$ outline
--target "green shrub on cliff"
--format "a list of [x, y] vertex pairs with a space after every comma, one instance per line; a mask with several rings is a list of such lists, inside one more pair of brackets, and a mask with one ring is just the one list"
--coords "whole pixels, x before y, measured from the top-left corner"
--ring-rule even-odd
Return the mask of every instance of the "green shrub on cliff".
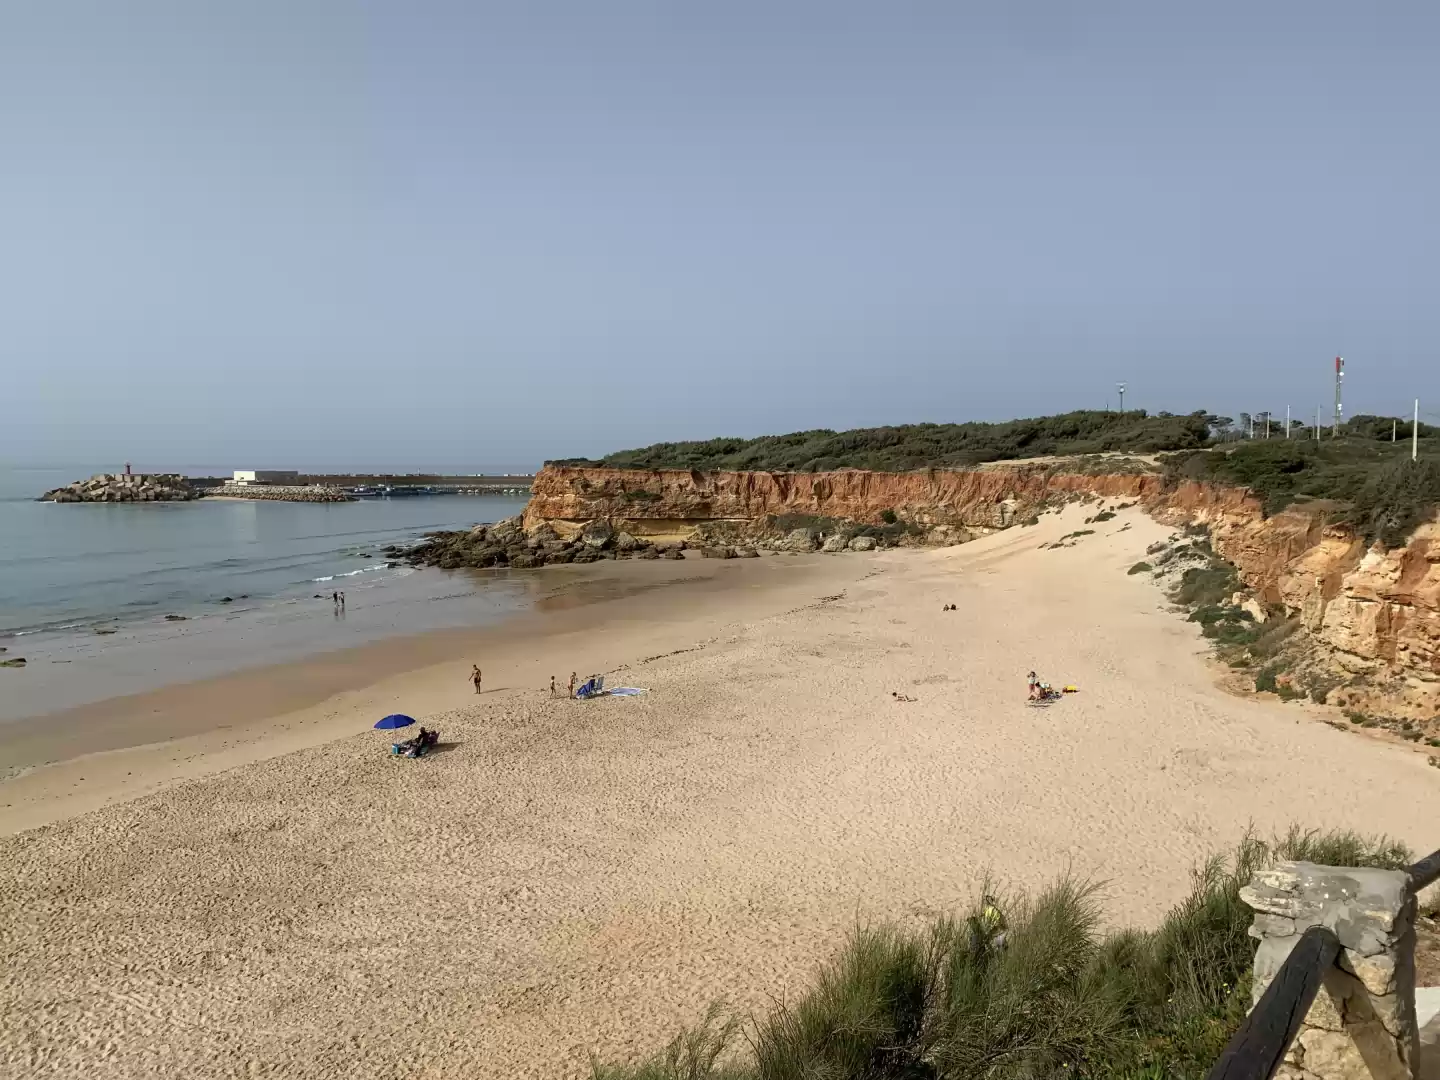
[[1351, 524], [1365, 537], [1395, 547], [1440, 506], [1440, 437], [1440, 430], [1423, 426], [1419, 460], [1410, 461], [1410, 444], [1389, 442], [1389, 420], [1383, 422], [1387, 437], [1381, 440], [1363, 437], [1377, 418], [1360, 417], [1347, 426], [1345, 438], [1253, 440], [1229, 445], [1223, 449], [1180, 452], [1161, 459], [1173, 478], [1203, 480], [1249, 488], [1262, 499], [1265, 514], [1274, 514], [1296, 501], [1323, 499], [1336, 503], [1329, 515], [1332, 521]]
[[713, 1008], [698, 1028], [680, 1035], [655, 1059], [639, 1066], [595, 1067], [596, 1080], [968, 1080], [1018, 1080], [1062, 1076], [1117, 1080], [1141, 1077], [1198, 1078], [1205, 1075], [1246, 1014], [1254, 944], [1246, 934], [1253, 916], [1238, 894], [1256, 871], [1279, 860], [1303, 859], [1324, 865], [1402, 867], [1410, 854], [1400, 845], [1347, 832], [1292, 832], [1267, 843], [1248, 835], [1229, 858], [1214, 857], [1195, 873], [1189, 895], [1156, 928], [1101, 935], [1100, 890], [1093, 884], [1065, 877], [1038, 896], [1001, 898], [1009, 925], [1003, 948], [979, 930], [979, 905], [963, 918], [939, 918], [923, 931], [884, 926], [856, 929], [838, 956], [821, 969], [810, 993], [741, 1024]]
[[1207, 445], [1215, 418], [1201, 412], [1180, 416], [1164, 413], [1152, 416], [1142, 411], [1118, 412], [1084, 410], [1055, 416], [992, 423], [914, 424], [837, 432], [825, 429], [749, 439], [729, 438], [661, 444], [614, 453], [598, 461], [575, 459], [549, 462], [556, 465], [596, 465], [608, 467], [811, 472], [848, 468], [899, 471], [1053, 455], [1081, 455], [1120, 451], [1147, 453], [1182, 450]]

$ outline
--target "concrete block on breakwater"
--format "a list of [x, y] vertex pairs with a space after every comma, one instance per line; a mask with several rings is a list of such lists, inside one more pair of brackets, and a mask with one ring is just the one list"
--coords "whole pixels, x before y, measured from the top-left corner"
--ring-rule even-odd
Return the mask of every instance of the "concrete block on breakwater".
[[178, 474], [99, 474], [47, 492], [38, 500], [61, 503], [82, 502], [128, 502], [187, 501], [201, 497], [203, 493], [190, 485], [185, 477]]
[[353, 501], [351, 496], [338, 488], [319, 485], [299, 486], [223, 484], [207, 491], [205, 497], [214, 498], [220, 497], [259, 500], [329, 503]]

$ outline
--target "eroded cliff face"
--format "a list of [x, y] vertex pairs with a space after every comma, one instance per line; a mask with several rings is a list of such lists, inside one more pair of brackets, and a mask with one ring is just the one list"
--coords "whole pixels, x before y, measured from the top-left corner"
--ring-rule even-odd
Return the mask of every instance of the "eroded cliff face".
[[1343, 670], [1375, 676], [1386, 682], [1385, 698], [1408, 702], [1411, 713], [1426, 718], [1440, 714], [1440, 521], [1422, 525], [1402, 548], [1369, 547], [1346, 525], [1332, 524], [1333, 506], [1320, 502], [1298, 505], [1265, 520], [1257, 501], [1242, 491], [1182, 485], [1151, 504], [1152, 514], [1171, 524], [1207, 524], [1215, 551], [1237, 566], [1243, 579], [1267, 601], [1300, 616], [1306, 633], [1330, 649]]
[[897, 474], [855, 470], [809, 474], [546, 467], [536, 478], [524, 519], [527, 530], [547, 522], [562, 530], [605, 519], [637, 536], [677, 536], [712, 522], [759, 528], [768, 518], [805, 515], [876, 524], [885, 510], [923, 526], [960, 526], [976, 532], [1008, 527], [1049, 506], [1075, 498], [1098, 497], [1136, 501], [1158, 519], [1173, 525], [1205, 524], [1210, 530], [1213, 546], [1265, 600], [1301, 616], [1305, 630], [1346, 673], [1366, 676], [1393, 711], [1428, 719], [1440, 713], [1440, 521], [1422, 526], [1405, 546], [1387, 551], [1368, 547], [1348, 527], [1331, 522], [1333, 506], [1309, 502], [1265, 519], [1260, 501], [1244, 490], [1193, 482], [1176, 483], [1155, 472], [1124, 471], [1095, 475], [1059, 463], [1025, 462]]
[[759, 522], [768, 516], [811, 515], [877, 525], [884, 510], [919, 524], [999, 529], [1061, 497], [1093, 495], [1140, 499], [1161, 490], [1164, 479], [1153, 473], [1088, 476], [1051, 465], [1020, 463], [958, 471], [932, 470], [907, 473], [880, 473], [856, 470], [809, 474], [546, 467], [536, 476], [524, 518], [527, 529], [543, 521], [577, 523], [604, 518], [621, 524], [636, 536], [668, 534], [709, 522]]

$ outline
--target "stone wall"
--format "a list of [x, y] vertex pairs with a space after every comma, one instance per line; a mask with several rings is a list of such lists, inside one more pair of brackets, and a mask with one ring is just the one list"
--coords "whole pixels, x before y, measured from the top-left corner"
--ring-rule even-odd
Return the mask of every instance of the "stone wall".
[[1241, 897], [1256, 913], [1250, 933], [1260, 941], [1254, 964], [1254, 1000], [1257, 1004], [1302, 934], [1311, 927], [1324, 926], [1334, 932], [1342, 948], [1275, 1077], [1281, 1080], [1412, 1080], [1417, 1074], [1417, 1056], [1414, 953], [1416, 900], [1407, 871], [1328, 867], [1302, 862], [1285, 862], [1256, 874], [1250, 885], [1241, 890]]
[[319, 486], [247, 485], [223, 484], [204, 493], [209, 497], [223, 497], [247, 499], [298, 502], [346, 502], [353, 501], [351, 496], [338, 488]]

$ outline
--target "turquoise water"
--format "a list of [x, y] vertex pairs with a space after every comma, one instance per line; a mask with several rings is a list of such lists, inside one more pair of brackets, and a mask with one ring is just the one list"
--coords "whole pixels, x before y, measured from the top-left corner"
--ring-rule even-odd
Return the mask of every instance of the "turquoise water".
[[[387, 544], [415, 539], [428, 532], [499, 520], [520, 513], [526, 500], [496, 496], [425, 496], [325, 504], [201, 500], [188, 503], [112, 504], [46, 504], [33, 501], [44, 491], [97, 471], [0, 469], [0, 637], [161, 620], [165, 615], [214, 610], [222, 597], [247, 597], [247, 606], [374, 587], [412, 572], [407, 568], [387, 569], [379, 550]], [[215, 475], [216, 469], [178, 469], [191, 475]]]

